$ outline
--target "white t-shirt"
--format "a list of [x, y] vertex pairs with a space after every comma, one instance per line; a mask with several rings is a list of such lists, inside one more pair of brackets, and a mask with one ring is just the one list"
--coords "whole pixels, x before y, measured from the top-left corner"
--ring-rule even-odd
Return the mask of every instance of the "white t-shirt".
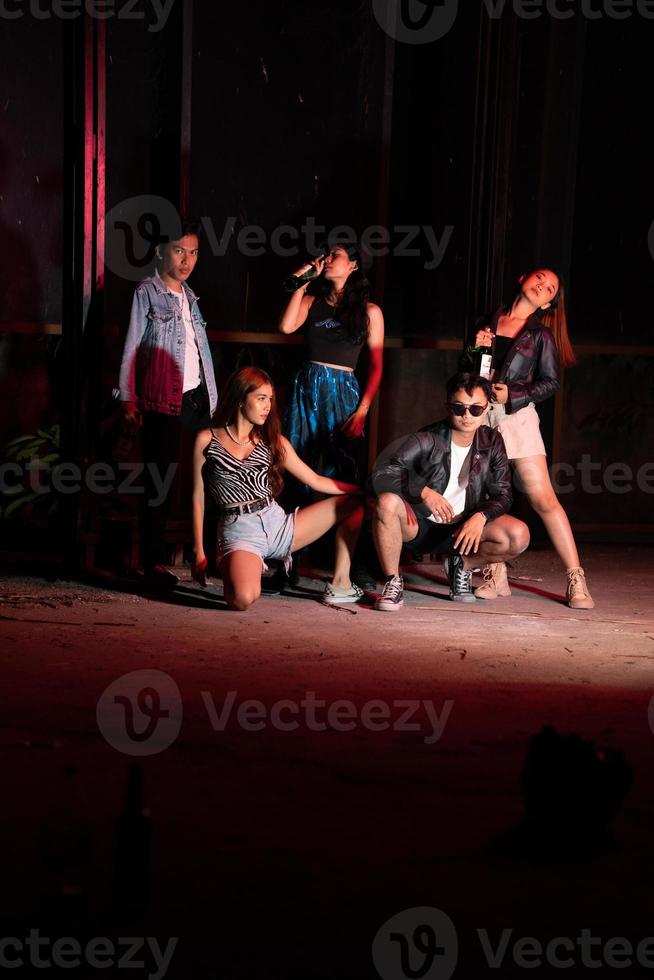
[[185, 290], [182, 288], [181, 293], [177, 293], [170, 289], [168, 291], [180, 304], [185, 330], [185, 348], [183, 392], [194, 390], [201, 384], [200, 359], [190, 307]]
[[[461, 447], [451, 441], [451, 466], [449, 480], [443, 495], [452, 508], [455, 516], [454, 520], [458, 519], [463, 513], [465, 509], [466, 492], [468, 484], [472, 449], [472, 444], [467, 447]], [[429, 515], [429, 519], [435, 522], [440, 523], [433, 515]]]

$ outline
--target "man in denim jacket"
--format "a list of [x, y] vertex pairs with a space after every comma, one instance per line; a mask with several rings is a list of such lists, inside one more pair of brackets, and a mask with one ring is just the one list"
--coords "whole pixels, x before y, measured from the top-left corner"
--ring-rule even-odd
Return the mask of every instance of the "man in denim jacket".
[[[145, 488], [140, 515], [142, 564], [146, 575], [159, 584], [173, 586], [178, 580], [164, 565], [164, 532], [170, 504], [170, 489], [161, 500], [161, 488], [171, 467], [178, 467], [183, 429], [197, 431], [207, 427], [217, 404], [217, 390], [205, 322], [201, 316], [196, 297], [186, 282], [197, 261], [199, 243], [197, 225], [184, 223], [179, 238], [157, 247], [158, 270], [136, 287], [121, 364], [118, 397], [122, 403], [124, 429], [131, 435], [141, 426]], [[159, 479], [153, 481], [153, 468]]]

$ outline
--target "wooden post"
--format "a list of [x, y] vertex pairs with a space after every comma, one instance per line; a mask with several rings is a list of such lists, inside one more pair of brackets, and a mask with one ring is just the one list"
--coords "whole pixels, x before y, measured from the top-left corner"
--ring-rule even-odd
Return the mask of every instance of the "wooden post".
[[[104, 283], [105, 150], [106, 98], [106, 22], [84, 12], [79, 18], [64, 25], [64, 121], [66, 136], [64, 156], [64, 271], [62, 331], [63, 397], [61, 415], [61, 460], [78, 466], [82, 473], [92, 453], [91, 440], [97, 428], [100, 358], [100, 337], [102, 294]], [[81, 494], [75, 493], [61, 497], [61, 524], [66, 560], [69, 565], [77, 566], [81, 526]]]

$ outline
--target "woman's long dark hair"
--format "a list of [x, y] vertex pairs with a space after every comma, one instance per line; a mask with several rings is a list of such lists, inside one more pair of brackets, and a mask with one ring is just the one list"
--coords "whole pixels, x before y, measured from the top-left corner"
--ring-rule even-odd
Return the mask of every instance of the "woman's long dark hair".
[[[327, 254], [332, 248], [342, 248], [351, 260], [357, 263], [357, 268], [349, 276], [345, 284], [342, 297], [336, 309], [344, 324], [344, 334], [333, 338], [340, 341], [344, 337], [354, 345], [360, 345], [367, 339], [369, 328], [369, 318], [367, 308], [370, 295], [370, 284], [363, 270], [361, 255], [357, 245], [353, 243], [335, 242], [333, 244], [325, 243], [322, 249]], [[321, 277], [318, 281], [318, 295], [325, 296], [331, 291], [330, 282]]]
[[[260, 369], [250, 365], [232, 373], [226, 383], [213, 419], [214, 428], [222, 427], [234, 424], [239, 409], [249, 394], [266, 384], [272, 386], [274, 395], [274, 385], [269, 375]], [[269, 476], [273, 495], [277, 496], [283, 488], [282, 472], [285, 455], [281, 437], [281, 428], [274, 397], [264, 426], [255, 425], [253, 430], [255, 435], [269, 446], [271, 453], [271, 461]]]

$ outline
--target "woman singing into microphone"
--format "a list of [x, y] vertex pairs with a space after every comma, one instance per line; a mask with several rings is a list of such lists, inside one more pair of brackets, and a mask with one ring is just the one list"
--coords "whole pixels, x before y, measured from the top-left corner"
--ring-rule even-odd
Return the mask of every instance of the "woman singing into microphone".
[[[381, 381], [383, 366], [384, 320], [380, 307], [369, 301], [370, 287], [362, 268], [361, 256], [355, 244], [340, 243], [327, 248], [325, 256], [313, 262], [318, 279], [316, 295], [307, 295], [308, 282], [303, 283], [290, 298], [280, 319], [279, 330], [286, 335], [304, 328], [306, 360], [295, 375], [283, 430], [299, 456], [313, 468], [319, 468], [326, 476], [362, 485], [367, 472], [366, 445], [363, 437], [366, 418]], [[355, 371], [363, 347], [368, 347], [369, 365], [365, 388], [361, 394]], [[353, 568], [353, 579], [365, 588], [376, 587], [366, 570]]]

